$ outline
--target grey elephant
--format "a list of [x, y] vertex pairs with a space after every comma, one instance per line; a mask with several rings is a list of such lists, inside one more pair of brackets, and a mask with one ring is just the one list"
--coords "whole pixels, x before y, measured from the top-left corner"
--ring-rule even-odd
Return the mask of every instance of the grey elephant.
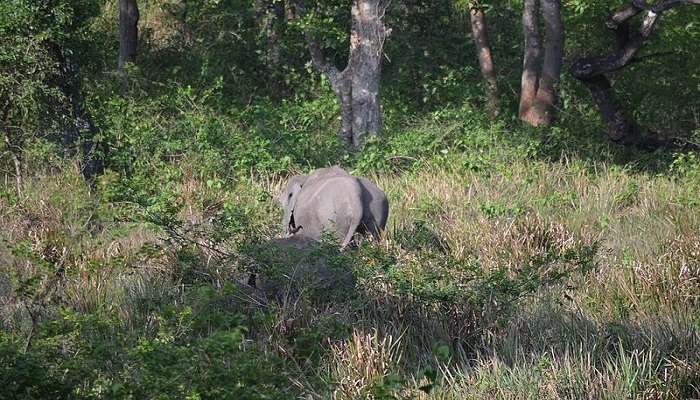
[[387, 198], [383, 191], [365, 177], [354, 177], [338, 166], [316, 169], [310, 175], [295, 175], [290, 178], [285, 189], [280, 196], [279, 201], [284, 211], [283, 226], [285, 234], [298, 236], [318, 241], [325, 231], [335, 234], [343, 250], [351, 243], [355, 234], [370, 234], [376, 238], [385, 227], [388, 218], [389, 206]]

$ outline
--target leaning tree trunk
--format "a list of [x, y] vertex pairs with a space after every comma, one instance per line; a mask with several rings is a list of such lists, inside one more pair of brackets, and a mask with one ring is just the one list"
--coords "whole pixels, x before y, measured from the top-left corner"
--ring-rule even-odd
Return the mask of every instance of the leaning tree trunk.
[[496, 77], [493, 59], [489, 40], [485, 15], [483, 9], [478, 7], [475, 7], [470, 10], [470, 18], [473, 38], [479, 61], [482, 77], [485, 83], [487, 100], [487, 108], [489, 116], [493, 118], [498, 115], [499, 107], [499, 97]]
[[137, 54], [138, 36], [138, 29], [139, 13], [137, 0], [119, 0], [119, 44], [118, 67], [121, 71], [128, 62], [133, 62]]
[[[613, 14], [606, 24], [616, 37], [616, 50], [608, 55], [581, 58], [575, 61], [571, 67], [571, 74], [589, 89], [603, 119], [607, 125], [607, 135], [610, 140], [616, 143], [653, 149], [665, 145], [678, 146], [672, 139], [665, 139], [654, 133], [645, 134], [641, 128], [628, 112], [616, 101], [611, 83], [607, 74], [623, 69], [641, 58], [634, 58], [650, 37], [664, 12], [672, 8], [683, 5], [700, 5], [700, 0], [666, 0], [658, 1], [650, 6], [640, 0], [636, 0], [619, 11]], [[631, 33], [630, 20], [646, 10], [642, 22], [636, 33]], [[688, 146], [690, 144], [686, 143], [679, 146]]]
[[[559, 82], [563, 58], [564, 30], [561, 14], [561, 0], [525, 0], [523, 12], [524, 53], [519, 112], [520, 119], [533, 126], [549, 125], [553, 122], [557, 101], [557, 86]], [[540, 7], [544, 18], [545, 32], [545, 42], [543, 50], [539, 24]]]
[[[348, 63], [345, 69], [341, 71], [327, 61], [319, 44], [308, 31], [306, 35], [314, 67], [320, 72], [327, 76], [338, 99], [341, 110], [341, 126], [338, 134], [342, 141], [356, 149], [360, 147], [366, 134], [374, 135], [380, 132], [382, 125], [380, 96], [379, 92], [380, 86], [381, 64], [384, 42], [390, 33], [383, 23], [384, 16], [389, 0], [354, 0], [351, 8], [352, 22]], [[297, 7], [304, 7], [297, 1]]]

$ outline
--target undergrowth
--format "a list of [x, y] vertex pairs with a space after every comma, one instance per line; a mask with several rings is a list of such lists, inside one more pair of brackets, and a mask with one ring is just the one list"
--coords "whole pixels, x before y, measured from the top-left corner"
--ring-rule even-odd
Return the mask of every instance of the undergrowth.
[[[212, 169], [187, 150], [180, 158], [160, 159], [154, 168], [172, 173], [138, 175], [116, 170], [104, 175], [93, 193], [70, 165], [46, 169], [26, 182], [21, 199], [8, 186], [2, 197], [2, 341], [3, 387], [15, 398], [119, 398], [160, 396], [164, 398], [285, 398], [301, 396], [347, 398], [538, 398], [686, 398], [696, 395], [700, 368], [698, 252], [700, 225], [697, 199], [699, 165], [692, 155], [677, 154], [670, 162], [671, 175], [659, 175], [634, 165], [619, 165], [568, 155], [554, 159], [553, 136], [545, 147], [540, 132], [513, 131], [513, 127], [451, 113], [398, 125], [358, 156], [348, 156], [346, 166], [375, 180], [388, 194], [392, 209], [385, 237], [341, 254], [331, 242], [309, 252], [277, 243], [279, 212], [273, 199], [284, 183], [286, 168], [309, 169], [298, 162], [250, 171], [223, 156], [210, 158]], [[150, 166], [129, 166], [146, 172]], [[253, 275], [259, 289], [249, 286]]]

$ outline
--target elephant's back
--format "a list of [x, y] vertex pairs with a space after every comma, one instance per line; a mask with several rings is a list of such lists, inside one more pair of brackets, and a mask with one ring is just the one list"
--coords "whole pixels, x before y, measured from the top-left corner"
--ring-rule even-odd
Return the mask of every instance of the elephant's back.
[[335, 176], [316, 182], [311, 187], [306, 187], [302, 194], [310, 200], [316, 200], [324, 198], [328, 199], [341, 198], [346, 198], [349, 200], [359, 199], [361, 202], [362, 192], [361, 186], [355, 178], [351, 176]]
[[333, 177], [318, 182], [311, 187], [304, 187], [304, 199], [300, 194], [299, 203], [304, 205], [304, 221], [309, 227], [306, 232], [316, 239], [325, 228], [335, 231], [338, 237], [343, 243], [347, 242], [347, 237], [355, 232], [361, 223], [363, 216], [362, 193], [360, 185], [353, 177], [347, 176]]

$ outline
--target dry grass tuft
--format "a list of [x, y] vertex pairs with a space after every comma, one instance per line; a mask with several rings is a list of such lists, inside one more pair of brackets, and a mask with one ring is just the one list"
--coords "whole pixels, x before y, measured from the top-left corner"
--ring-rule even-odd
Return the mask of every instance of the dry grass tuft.
[[333, 393], [333, 399], [373, 399], [373, 390], [376, 385], [382, 384], [383, 379], [396, 369], [401, 359], [401, 337], [395, 337], [389, 334], [382, 337], [377, 329], [367, 333], [354, 329], [350, 337], [347, 341], [332, 345], [331, 377], [336, 383], [336, 388]]

